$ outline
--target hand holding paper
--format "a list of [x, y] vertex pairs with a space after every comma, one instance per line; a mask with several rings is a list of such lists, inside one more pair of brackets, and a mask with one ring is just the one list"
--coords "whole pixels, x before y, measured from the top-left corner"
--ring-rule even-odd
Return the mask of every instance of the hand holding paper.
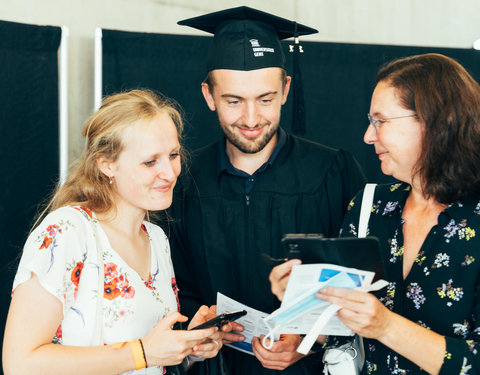
[[[331, 305], [330, 301], [321, 300], [316, 298], [317, 291], [328, 286], [345, 290], [359, 288], [366, 290], [369, 288], [374, 276], [373, 272], [365, 271], [328, 264], [310, 264], [308, 265], [299, 265], [293, 267], [281, 307], [264, 319], [265, 323], [269, 328], [269, 333], [262, 342], [265, 348], [269, 349], [273, 345], [272, 336], [279, 333], [309, 333], [307, 342], [313, 340], [309, 346], [305, 343], [298, 351], [305, 354], [310, 348], [318, 335], [322, 334], [331, 335], [352, 335], [353, 331], [340, 321], [335, 313], [341, 307]], [[313, 339], [313, 330], [316, 334]]]
[[360, 335], [366, 337], [374, 338], [378, 339], [385, 334], [389, 321], [388, 317], [391, 312], [376, 298], [372, 295], [361, 291], [326, 287], [317, 294], [317, 298], [336, 305], [342, 308], [337, 314], [341, 322]]

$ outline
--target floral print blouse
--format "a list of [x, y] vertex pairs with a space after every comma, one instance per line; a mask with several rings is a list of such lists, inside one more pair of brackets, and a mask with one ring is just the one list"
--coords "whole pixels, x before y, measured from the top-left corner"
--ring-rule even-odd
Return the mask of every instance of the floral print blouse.
[[[391, 310], [424, 327], [445, 336], [446, 342], [446, 351], [440, 375], [480, 374], [479, 333], [480, 303], [479, 299], [480, 283], [480, 203], [478, 199], [449, 205], [438, 217], [438, 224], [429, 232], [407, 277], [403, 280], [403, 252], [402, 211], [411, 187], [403, 183], [388, 185], [381, 185], [376, 188], [367, 234], [379, 238], [384, 258], [385, 278], [389, 282], [389, 286], [375, 293], [382, 303]], [[370, 339], [364, 339], [366, 359], [362, 374], [421, 374], [425, 372], [413, 363], [377, 341]], [[342, 236], [356, 236], [363, 190], [351, 201], [341, 233]]]
[[[84, 207], [64, 207], [50, 213], [32, 233], [27, 240], [14, 282], [13, 288], [30, 279], [32, 272], [36, 275], [40, 283], [47, 291], [60, 300], [63, 306], [63, 319], [52, 341], [59, 344], [81, 346], [94, 345], [93, 341], [96, 319], [97, 297], [99, 293], [99, 266], [104, 270], [104, 289], [101, 293], [103, 308], [103, 340], [106, 345], [133, 340], [146, 336], [164, 316], [178, 309], [177, 287], [170, 256], [169, 242], [162, 229], [148, 222], [143, 223], [142, 228], [148, 235], [151, 247], [151, 268], [148, 280], [143, 280], [136, 271], [129, 267], [110, 245], [107, 237], [92, 211]], [[128, 374], [162, 374], [164, 370], [158, 366], [146, 369], [128, 372]], [[103, 264], [99, 264], [98, 250], [102, 252]]]

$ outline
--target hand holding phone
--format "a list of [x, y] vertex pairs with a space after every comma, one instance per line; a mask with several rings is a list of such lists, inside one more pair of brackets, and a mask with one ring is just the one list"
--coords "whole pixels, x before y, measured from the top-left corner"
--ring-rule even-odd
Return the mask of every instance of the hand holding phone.
[[220, 328], [224, 325], [241, 317], [247, 314], [247, 311], [243, 310], [239, 311], [236, 311], [231, 313], [227, 313], [221, 314], [210, 320], [190, 329], [191, 330], [203, 329], [208, 328], [214, 326], [218, 326], [216, 327]]

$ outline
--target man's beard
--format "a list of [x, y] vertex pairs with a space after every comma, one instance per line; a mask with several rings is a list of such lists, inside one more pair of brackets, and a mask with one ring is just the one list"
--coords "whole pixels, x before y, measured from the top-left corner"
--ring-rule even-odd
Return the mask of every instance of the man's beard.
[[[276, 133], [278, 129], [279, 125], [273, 126], [269, 126], [270, 122], [265, 124], [258, 125], [254, 128], [250, 128], [244, 125], [226, 125], [221, 124], [222, 129], [228, 141], [239, 150], [244, 153], [253, 154], [261, 151], [270, 141]], [[249, 140], [249, 139], [241, 135], [234, 132], [235, 127], [242, 129], [257, 129], [261, 127], [266, 127], [266, 131], [264, 130], [257, 138]]]

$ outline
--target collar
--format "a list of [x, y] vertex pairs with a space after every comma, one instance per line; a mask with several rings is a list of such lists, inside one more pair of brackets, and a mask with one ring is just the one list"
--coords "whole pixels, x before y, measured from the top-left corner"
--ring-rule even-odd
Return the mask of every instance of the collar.
[[473, 215], [480, 215], [480, 199], [467, 199], [462, 202], [456, 202], [449, 205], [444, 211], [449, 217], [453, 219], [457, 222], [459, 222], [465, 219], [469, 219]]
[[[404, 206], [407, 198], [411, 190], [411, 188], [409, 184], [401, 182], [392, 184], [385, 186], [388, 190], [388, 195], [384, 196], [383, 194], [377, 197], [380, 201], [376, 208], [377, 212], [381, 212], [383, 216], [388, 214], [389, 216], [399, 214], [397, 215], [401, 215]], [[378, 201], [373, 203], [377, 204]]]
[[[247, 177], [251, 176], [247, 173], [234, 167], [231, 163], [226, 152], [226, 141], [224, 137], [222, 142], [219, 142], [218, 163], [218, 167], [217, 174], [218, 176], [224, 171], [232, 175], [243, 177]], [[273, 164], [273, 163], [284, 146], [285, 146], [287, 137], [285, 131], [279, 126], [278, 133], [278, 142], [268, 160], [254, 172], [253, 176], [254, 175], [261, 173], [269, 166]]]
[[[394, 214], [401, 214], [407, 198], [411, 190], [411, 186], [403, 182], [388, 185], [390, 192], [387, 199], [382, 200], [377, 209], [381, 212], [386, 212]], [[455, 202], [448, 205], [442, 212], [439, 217], [439, 225], [442, 216], [450, 219], [454, 219], [456, 223], [468, 218], [475, 214], [480, 215], [480, 199], [467, 199], [462, 202]]]

